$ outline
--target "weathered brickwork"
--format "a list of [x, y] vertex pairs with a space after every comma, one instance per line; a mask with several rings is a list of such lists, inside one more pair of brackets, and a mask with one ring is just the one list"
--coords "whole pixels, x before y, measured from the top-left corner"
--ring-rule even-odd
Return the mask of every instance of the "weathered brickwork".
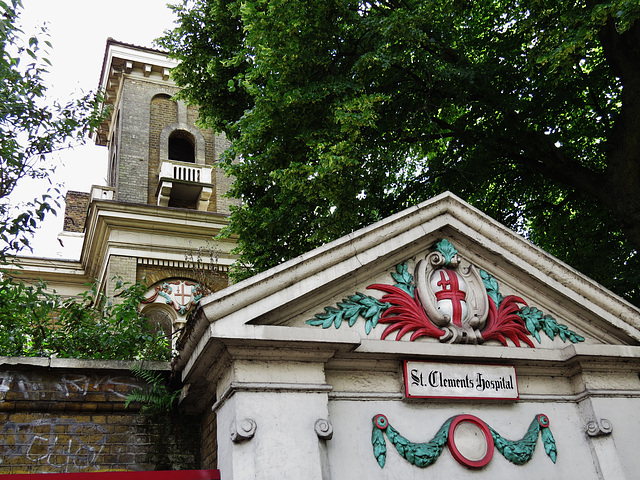
[[[125, 77], [123, 91], [117, 116], [119, 124], [113, 141], [118, 145], [111, 145], [112, 152], [117, 152], [117, 159], [111, 160], [111, 166], [117, 168], [117, 172], [108, 172], [111, 183], [116, 185], [116, 201], [156, 205], [158, 182], [161, 160], [161, 134], [166, 125], [185, 124], [194, 128], [198, 119], [198, 107], [181, 105], [172, 99], [178, 89], [169, 85], [161, 85], [156, 82], [143, 80], [138, 77]], [[224, 213], [229, 213], [229, 205], [234, 202], [222, 197], [231, 186], [231, 179], [225, 176], [220, 168], [216, 168], [213, 173], [212, 180], [214, 191], [209, 200], [208, 211]], [[205, 165], [215, 166], [228, 143], [223, 135], [217, 135], [210, 129], [199, 129], [204, 141]], [[196, 208], [192, 200], [183, 204], [177, 199], [172, 199], [173, 206], [187, 208]]]
[[156, 192], [158, 184], [160, 165], [160, 135], [164, 127], [178, 122], [178, 106], [176, 102], [172, 100], [170, 96], [166, 95], [158, 95], [152, 98], [150, 109], [149, 144], [148, 196], [147, 202], [152, 205], [156, 204]]
[[147, 197], [147, 191], [149, 112], [148, 88], [145, 82], [125, 78], [122, 96], [120, 117], [121, 123], [120, 145], [118, 147], [119, 154], [116, 195], [116, 200], [125, 202], [140, 203], [146, 203]]
[[72, 191], [68, 191], [65, 198], [65, 212], [63, 228], [64, 231], [82, 233], [84, 229], [90, 198], [90, 193]]
[[201, 433], [202, 437], [201, 441], [202, 449], [201, 447], [202, 468], [207, 469], [218, 469], [217, 446], [217, 427], [216, 412], [213, 412], [209, 407], [203, 415]]
[[187, 120], [190, 125], [195, 125], [198, 120], [199, 116], [199, 108], [196, 106], [192, 105], [188, 105], [187, 110]]
[[108, 264], [107, 269], [108, 269], [106, 277], [108, 279], [108, 283], [106, 287], [106, 295], [109, 297], [113, 297], [116, 292], [116, 284], [117, 280], [122, 280], [123, 282], [131, 284], [136, 282], [137, 276], [137, 259], [134, 257], [130, 257], [111, 255]]
[[66, 361], [67, 365], [76, 362], [82, 368], [56, 368], [28, 365], [4, 365], [0, 370], [0, 474], [60, 472], [81, 472], [139, 470], [167, 470], [200, 468], [200, 438], [192, 433], [200, 431], [198, 417], [179, 415], [166, 415], [150, 416], [140, 414], [138, 404], [131, 404], [128, 410], [124, 408], [126, 396], [136, 389], [145, 387], [145, 383], [136, 378], [127, 370], [109, 367], [105, 361], [99, 369], [84, 365], [92, 362]]

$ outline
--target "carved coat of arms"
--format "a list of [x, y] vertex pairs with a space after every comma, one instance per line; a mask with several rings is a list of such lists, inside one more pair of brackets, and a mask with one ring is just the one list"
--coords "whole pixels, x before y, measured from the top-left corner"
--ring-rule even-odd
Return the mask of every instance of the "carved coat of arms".
[[456, 254], [449, 259], [438, 250], [428, 255], [425, 260], [421, 260], [416, 264], [415, 272], [416, 294], [426, 313], [431, 322], [445, 331], [442, 341], [449, 341], [453, 343], [478, 343], [483, 341], [480, 332], [485, 326], [489, 311], [487, 292], [479, 272], [472, 264], [464, 268], [460, 268], [460, 260]]
[[156, 286], [151, 297], [145, 299], [142, 303], [165, 303], [172, 306], [180, 315], [184, 315], [199, 302], [203, 295], [202, 289], [200, 285], [186, 280], [176, 280], [164, 282]]
[[375, 284], [366, 287], [386, 293], [379, 299], [358, 292], [344, 299], [335, 306], [324, 307], [326, 311], [305, 322], [310, 325], [328, 328], [333, 324], [337, 329], [345, 322], [352, 327], [359, 317], [365, 319], [365, 331], [367, 336], [378, 323], [388, 324], [380, 338], [385, 339], [390, 333], [397, 332], [396, 341], [411, 332], [411, 342], [422, 336], [437, 338], [442, 342], [454, 343], [479, 344], [489, 340], [496, 340], [507, 346], [509, 340], [516, 346], [520, 347], [522, 342], [534, 348], [531, 336], [540, 342], [540, 330], [553, 340], [557, 335], [562, 341], [581, 342], [585, 339], [534, 307], [529, 307], [523, 299], [515, 295], [503, 296], [499, 291], [497, 281], [486, 272], [471, 264], [463, 264], [452, 244], [445, 239], [436, 244], [436, 248], [424, 258], [417, 261], [412, 275], [408, 272], [407, 262], [401, 263], [391, 275], [397, 283], [393, 285]]

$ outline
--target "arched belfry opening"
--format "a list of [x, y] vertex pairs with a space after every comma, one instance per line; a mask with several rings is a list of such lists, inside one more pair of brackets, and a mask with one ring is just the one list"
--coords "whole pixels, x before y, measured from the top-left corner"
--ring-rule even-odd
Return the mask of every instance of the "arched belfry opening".
[[205, 154], [204, 138], [198, 131], [184, 124], [177, 123], [164, 126], [159, 138], [160, 167], [157, 179], [157, 189], [155, 193], [158, 199], [157, 205], [206, 211], [209, 207], [209, 201], [214, 191], [211, 166], [205, 165]]
[[168, 156], [169, 160], [178, 161], [188, 163], [195, 163], [196, 159], [195, 140], [190, 133], [182, 130], [176, 130], [169, 135], [168, 144]]

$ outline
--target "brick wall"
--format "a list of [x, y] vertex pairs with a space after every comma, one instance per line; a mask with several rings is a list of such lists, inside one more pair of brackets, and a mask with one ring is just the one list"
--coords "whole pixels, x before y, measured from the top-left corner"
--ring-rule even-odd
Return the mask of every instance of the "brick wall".
[[183, 415], [168, 415], [148, 416], [139, 414], [139, 405], [134, 404], [128, 409], [124, 408], [125, 398], [133, 389], [145, 386], [144, 382], [134, 377], [123, 362], [118, 362], [42, 359], [20, 359], [0, 357], [0, 474], [18, 473], [75, 472], [194, 469], [201, 468], [200, 437], [193, 434], [200, 430], [199, 417]]
[[[116, 201], [150, 204], [154, 205], [158, 202], [156, 195], [160, 162], [160, 135], [165, 126], [186, 121], [188, 125], [194, 126], [198, 118], [198, 107], [188, 105], [185, 110], [186, 115], [181, 114], [181, 106], [170, 97], [179, 91], [176, 87], [172, 87], [125, 76], [123, 92], [117, 117], [120, 121], [117, 140], [118, 161], [112, 165], [118, 169], [114, 181], [116, 185]], [[216, 169], [213, 180], [215, 191], [209, 201], [208, 211], [228, 214], [231, 201], [221, 197], [229, 188], [232, 179], [225, 178], [220, 169]], [[216, 165], [220, 155], [227, 147], [228, 143], [223, 135], [217, 135], [210, 129], [199, 129], [205, 141], [205, 165]]]
[[105, 290], [107, 297], [113, 297], [116, 292], [115, 286], [116, 286], [117, 279], [121, 279], [123, 282], [132, 284], [136, 282], [137, 265], [137, 261], [136, 257], [130, 257], [110, 255], [107, 267], [107, 272], [105, 276], [107, 284]]
[[83, 233], [88, 209], [90, 201], [90, 193], [72, 191], [68, 191], [65, 198], [65, 212], [63, 230], [67, 232], [72, 232]]
[[149, 143], [148, 196], [148, 204], [155, 205], [157, 201], [156, 192], [158, 186], [159, 172], [160, 166], [159, 162], [160, 152], [160, 135], [164, 127], [178, 122], [178, 104], [167, 95], [157, 95], [152, 99], [150, 109]]
[[218, 469], [217, 446], [217, 427], [216, 412], [214, 412], [209, 408], [203, 413], [201, 432], [201, 446], [202, 468], [207, 469]]
[[120, 201], [145, 204], [147, 199], [147, 187], [149, 128], [149, 105], [146, 99], [148, 88], [145, 82], [141, 82], [125, 77], [120, 112], [121, 123], [120, 142], [118, 149], [119, 153], [117, 186], [116, 193], [116, 200]]

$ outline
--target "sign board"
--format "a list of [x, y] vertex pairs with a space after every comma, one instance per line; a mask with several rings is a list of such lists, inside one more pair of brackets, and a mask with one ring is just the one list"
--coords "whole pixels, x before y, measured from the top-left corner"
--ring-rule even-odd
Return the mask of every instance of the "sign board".
[[437, 398], [517, 400], [519, 396], [515, 368], [514, 366], [499, 365], [455, 364], [415, 361], [404, 361], [404, 370], [405, 390], [407, 398]]

